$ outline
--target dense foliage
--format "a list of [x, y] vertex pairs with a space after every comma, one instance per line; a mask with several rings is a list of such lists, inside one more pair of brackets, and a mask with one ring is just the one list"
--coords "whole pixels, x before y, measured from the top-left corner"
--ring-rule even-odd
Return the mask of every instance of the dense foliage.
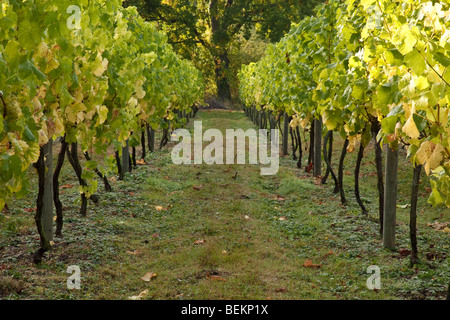
[[[154, 24], [144, 21], [134, 7], [124, 9], [120, 0], [73, 1], [69, 4], [61, 0], [18, 1], [2, 0], [0, 11], [0, 187], [0, 209], [13, 195], [20, 196], [26, 191], [26, 175], [29, 167], [39, 159], [41, 148], [50, 140], [63, 136], [68, 143], [77, 142], [83, 151], [92, 150], [101, 155], [106, 155], [107, 147], [113, 144], [118, 148], [125, 143], [133, 132], [139, 132], [144, 124], [149, 124], [156, 129], [164, 119], [171, 120], [176, 112], [183, 110], [187, 111], [202, 98], [203, 84], [201, 75], [190, 62], [183, 60], [175, 54], [165, 35], [156, 29]], [[94, 161], [87, 161], [84, 179], [93, 178], [98, 164]], [[80, 191], [88, 196], [95, 192], [96, 185], [95, 180]]]
[[423, 165], [427, 174], [431, 176], [432, 193], [429, 200], [433, 205], [443, 204], [450, 207], [450, 123], [449, 119], [450, 79], [450, 10], [449, 3], [424, 1], [402, 1], [348, 0], [343, 3], [338, 0], [316, 7], [316, 16], [306, 18], [293, 26], [288, 35], [275, 45], [270, 45], [263, 60], [243, 67], [240, 73], [240, 94], [245, 105], [274, 111], [278, 113], [285, 112], [294, 117], [290, 125], [307, 127], [313, 118], [322, 119], [328, 130], [339, 132], [342, 137], [349, 140], [348, 151], [352, 151], [358, 141], [367, 146], [374, 131], [377, 136], [377, 143], [386, 143], [393, 149], [397, 149], [400, 142], [407, 146], [408, 154], [413, 165]]

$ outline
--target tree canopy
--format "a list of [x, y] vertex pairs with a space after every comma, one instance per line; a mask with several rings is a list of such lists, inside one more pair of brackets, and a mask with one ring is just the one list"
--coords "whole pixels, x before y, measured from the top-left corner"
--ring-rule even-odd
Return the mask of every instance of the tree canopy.
[[312, 14], [312, 9], [320, 0], [301, 1], [287, 0], [252, 0], [195, 0], [126, 0], [124, 6], [136, 6], [141, 14], [146, 20], [158, 22], [168, 35], [169, 41], [174, 47], [176, 51], [185, 57], [192, 59], [203, 72], [206, 78], [212, 78], [217, 88], [217, 93], [220, 99], [227, 100], [231, 98], [230, 83], [231, 73], [229, 51], [236, 38], [249, 40], [254, 30], [259, 38], [274, 42], [279, 41], [285, 33], [289, 31], [292, 22], [300, 20], [303, 16]]

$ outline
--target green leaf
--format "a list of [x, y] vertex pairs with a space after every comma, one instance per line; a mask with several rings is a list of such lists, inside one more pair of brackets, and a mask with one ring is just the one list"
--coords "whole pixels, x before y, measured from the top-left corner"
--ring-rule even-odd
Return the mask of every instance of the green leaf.
[[25, 50], [31, 50], [36, 49], [37, 45], [40, 43], [41, 39], [42, 31], [41, 33], [41, 28], [38, 22], [33, 20], [31, 21], [27, 19], [22, 21], [19, 25], [18, 32], [18, 38], [20, 43]]
[[14, 65], [18, 63], [20, 56], [20, 49], [21, 49], [20, 45], [17, 41], [13, 40], [10, 40], [7, 44], [4, 51], [5, 55], [5, 59], [7, 63]]
[[368, 8], [376, 3], [376, 0], [361, 0], [361, 5], [365, 6], [364, 7], [364, 10], [367, 10]]
[[387, 86], [378, 86], [377, 91], [376, 97], [377, 101], [380, 105], [387, 105], [390, 103], [392, 96], [391, 92], [391, 88]]
[[423, 117], [416, 114], [413, 114], [413, 119], [419, 132], [421, 132], [425, 129], [427, 125], [427, 121], [426, 118]]
[[85, 163], [85, 167], [89, 169], [96, 169], [98, 165], [97, 161], [91, 160], [90, 161], [86, 161]]
[[383, 119], [382, 118], [381, 125], [382, 129], [384, 133], [391, 134], [393, 134], [395, 131], [396, 123], [397, 125], [398, 116], [391, 116]]
[[422, 76], [420, 76], [416, 79], [415, 84], [416, 88], [419, 90], [424, 90], [428, 88], [429, 86], [429, 84], [427, 78]]
[[27, 78], [31, 75], [35, 75], [40, 81], [45, 81], [46, 77], [35, 65], [28, 60], [24, 61], [26, 62], [20, 64], [19, 67], [19, 72], [20, 72], [23, 79]]
[[445, 67], [447, 67], [446, 68], [450, 66], [450, 58], [439, 52], [437, 52], [433, 57], [433, 58]]
[[24, 138], [28, 141], [35, 142], [37, 142], [37, 140], [35, 136], [31, 131], [28, 126], [25, 126], [25, 128], [23, 134]]
[[445, 72], [444, 73], [443, 77], [445, 81], [449, 84], [450, 84], [450, 68], [447, 68]]
[[402, 26], [394, 37], [399, 44], [397, 47], [400, 52], [404, 55], [410, 53], [413, 49], [418, 40], [416, 35], [411, 31], [409, 25], [405, 23]]
[[405, 56], [405, 61], [407, 66], [412, 69], [413, 72], [417, 75], [421, 75], [426, 69], [426, 63], [424, 59], [417, 50], [413, 50]]

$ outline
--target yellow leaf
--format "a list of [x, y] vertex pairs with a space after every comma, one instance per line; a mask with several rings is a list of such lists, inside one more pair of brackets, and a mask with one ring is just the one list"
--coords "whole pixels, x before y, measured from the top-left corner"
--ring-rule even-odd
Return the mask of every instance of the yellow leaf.
[[94, 75], [98, 77], [102, 76], [105, 71], [106, 70], [108, 65], [108, 61], [106, 58], [102, 60], [102, 57], [100, 53], [99, 52], [94, 63], [94, 66], [93, 71]]
[[132, 296], [127, 299], [131, 300], [140, 300], [148, 295], [149, 291], [147, 290], [142, 291], [138, 296]]
[[44, 129], [43, 131], [42, 129], [38, 131], [39, 137], [39, 146], [44, 146], [49, 140], [48, 136], [45, 134]]
[[102, 105], [103, 106], [98, 106], [96, 107], [98, 115], [99, 115], [96, 126], [103, 124], [106, 120], [108, 115], [108, 109], [106, 106]]
[[141, 278], [143, 281], [148, 282], [157, 277], [157, 274], [155, 273], [150, 272], [146, 274], [142, 277]]
[[424, 141], [426, 142], [422, 143], [419, 149], [416, 154], [416, 160], [417, 160], [419, 164], [423, 165], [430, 157], [432, 153], [432, 145], [430, 141]]
[[140, 86], [136, 88], [136, 97], [140, 100], [144, 98], [146, 94], [146, 93], [141, 86]]
[[420, 134], [415, 123], [413, 119], [413, 118], [412, 114], [408, 119], [404, 126], [403, 125], [402, 131], [410, 137], [414, 139], [415, 139], [419, 138]]
[[443, 146], [441, 144], [437, 144], [433, 152], [430, 157], [427, 161], [425, 168], [425, 169], [428, 175], [430, 171], [436, 169], [444, 158], [444, 154], [445, 150]]
[[46, 74], [50, 73], [53, 70], [59, 67], [59, 62], [57, 60], [53, 59], [51, 59], [51, 60], [47, 62], [45, 71], [43, 72]]

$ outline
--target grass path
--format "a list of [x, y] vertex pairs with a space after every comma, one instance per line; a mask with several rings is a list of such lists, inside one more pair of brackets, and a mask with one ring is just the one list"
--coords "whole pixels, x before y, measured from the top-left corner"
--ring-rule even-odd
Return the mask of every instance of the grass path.
[[[382, 249], [377, 223], [361, 215], [351, 194], [351, 173], [347, 172], [345, 182], [350, 205], [342, 208], [330, 185], [321, 186], [308, 174], [295, 168], [295, 163], [290, 157], [282, 158], [280, 170], [276, 176], [261, 176], [259, 165], [173, 165], [168, 148], [150, 155], [145, 166], [141, 166], [123, 181], [114, 181], [115, 193], [100, 193], [102, 202], [91, 209], [88, 219], [77, 216], [76, 188], [64, 190], [63, 199], [67, 204], [64, 239], [57, 239], [54, 248], [40, 267], [31, 265], [29, 255], [36, 247], [36, 236], [31, 215], [23, 210], [33, 205], [33, 196], [16, 203], [9, 218], [1, 217], [2, 231], [0, 239], [0, 299], [126, 299], [148, 289], [145, 299], [364, 299], [443, 298], [449, 281], [448, 258], [450, 243], [448, 235], [426, 226], [428, 222], [450, 220], [450, 212], [426, 206], [426, 182], [422, 184], [420, 205], [427, 213], [419, 216], [419, 241], [422, 263], [413, 269], [409, 267], [409, 260], [399, 253]], [[203, 121], [203, 129], [216, 128], [221, 130], [237, 128], [247, 129], [253, 126], [242, 112], [215, 111], [200, 111], [195, 121]], [[377, 217], [372, 159], [367, 159], [362, 168], [362, 194], [372, 217]], [[65, 271], [68, 265], [79, 265], [82, 272], [82, 290], [69, 292], [65, 286], [68, 275]], [[407, 222], [408, 210], [399, 208], [398, 249], [409, 249]], [[366, 289], [367, 269], [371, 264], [381, 267], [382, 289], [377, 291]], [[408, 203], [408, 185], [399, 192], [399, 204]], [[411, 180], [408, 166], [399, 175], [400, 184]], [[76, 184], [73, 174], [65, 167], [64, 182]], [[147, 283], [140, 278], [150, 272], [158, 275]], [[353, 155], [349, 155], [347, 170], [352, 171]], [[193, 131], [192, 121], [187, 127]]]

